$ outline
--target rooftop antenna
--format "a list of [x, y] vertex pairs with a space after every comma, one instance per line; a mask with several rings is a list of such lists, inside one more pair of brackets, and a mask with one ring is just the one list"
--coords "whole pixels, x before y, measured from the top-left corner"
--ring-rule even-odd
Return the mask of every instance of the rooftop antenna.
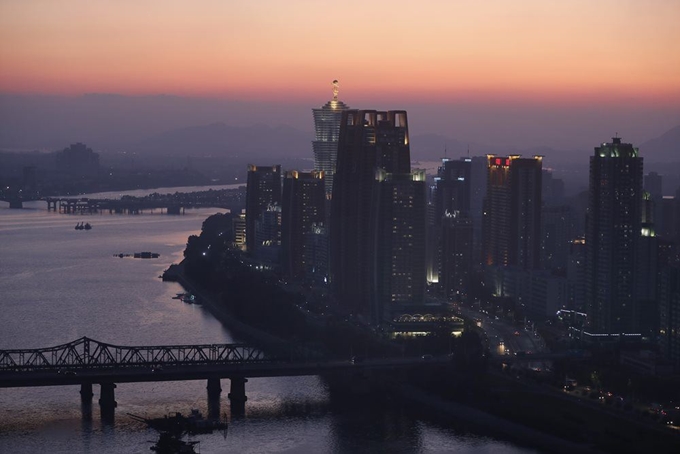
[[445, 143], [444, 156], [445, 160], [447, 157], [447, 148]]
[[470, 147], [468, 143], [467, 148], [467, 155], [469, 159], [470, 156]]

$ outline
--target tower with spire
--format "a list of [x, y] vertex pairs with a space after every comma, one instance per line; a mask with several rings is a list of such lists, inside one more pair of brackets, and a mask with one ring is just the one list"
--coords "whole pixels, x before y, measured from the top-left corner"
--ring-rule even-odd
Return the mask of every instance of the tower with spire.
[[349, 109], [347, 105], [338, 99], [339, 83], [337, 79], [332, 82], [333, 92], [333, 98], [320, 108], [313, 108], [313, 114], [315, 129], [315, 139], [312, 143], [313, 149], [315, 166], [314, 167], [316, 171], [323, 171], [325, 176], [325, 189], [327, 198], [331, 198], [333, 183], [333, 177], [335, 172], [337, 159], [338, 141], [342, 112]]

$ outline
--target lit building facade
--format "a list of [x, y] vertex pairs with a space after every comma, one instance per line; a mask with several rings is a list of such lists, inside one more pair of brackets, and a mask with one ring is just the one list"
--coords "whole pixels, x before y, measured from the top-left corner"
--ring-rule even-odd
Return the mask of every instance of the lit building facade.
[[333, 82], [333, 98], [320, 108], [313, 109], [313, 114], [315, 130], [315, 139], [312, 143], [314, 156], [315, 170], [324, 172], [325, 178], [325, 190], [327, 197], [331, 196], [337, 159], [339, 130], [343, 111], [349, 109], [347, 105], [338, 100], [338, 83], [337, 80]]
[[376, 182], [373, 193], [373, 207], [371, 211], [373, 219], [374, 238], [373, 267], [374, 273], [372, 311], [372, 319], [376, 321], [391, 320], [395, 314], [400, 314], [424, 303], [426, 282], [425, 248], [426, 196], [426, 180], [424, 171], [405, 174], [390, 174], [379, 168], [376, 172]]
[[257, 246], [256, 233], [256, 224], [261, 215], [273, 206], [281, 206], [281, 165], [269, 166], [262, 166], [248, 165], [246, 197], [246, 250], [250, 253], [254, 253]]

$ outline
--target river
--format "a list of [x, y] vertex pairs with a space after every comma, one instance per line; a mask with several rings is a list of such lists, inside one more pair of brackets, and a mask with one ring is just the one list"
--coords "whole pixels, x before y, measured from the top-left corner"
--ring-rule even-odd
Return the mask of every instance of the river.
[[[184, 216], [170, 216], [158, 213], [137, 215], [64, 215], [47, 211], [44, 202], [28, 202], [23, 210], [10, 210], [5, 202], [0, 203], [0, 349], [48, 347], [72, 341], [83, 336], [118, 345], [150, 345], [234, 342], [234, 337], [201, 306], [188, 305], [171, 297], [182, 290], [178, 284], [163, 282], [158, 277], [171, 263], [179, 262], [189, 234], [199, 234], [203, 220], [217, 209], [188, 210]], [[231, 417], [227, 398], [228, 380], [223, 380], [222, 410], [229, 420], [228, 436], [216, 433], [194, 437], [203, 453], [481, 453], [516, 454], [536, 451], [419, 414], [402, 407], [398, 401], [378, 404], [345, 402], [332, 396], [318, 377], [250, 379], [246, 386], [247, 398], [245, 417]], [[90, 416], [82, 411], [77, 386], [0, 389], [0, 453], [148, 453], [156, 434], [126, 414], [131, 413], [155, 418], [177, 411], [187, 413], [194, 407], [207, 414], [207, 397], [205, 381], [178, 382], [119, 384], [115, 391], [118, 405], [114, 422], [102, 421], [97, 403], [98, 386]], [[113, 256], [143, 251], [160, 253], [160, 258], [145, 260]], [[128, 192], [137, 196], [153, 192], [183, 192], [184, 188]], [[74, 230], [76, 222], [90, 222], [92, 231]]]

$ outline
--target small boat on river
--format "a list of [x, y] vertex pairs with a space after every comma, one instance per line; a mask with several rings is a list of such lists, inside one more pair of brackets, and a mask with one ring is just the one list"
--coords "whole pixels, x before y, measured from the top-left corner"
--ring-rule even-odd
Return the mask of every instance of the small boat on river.
[[216, 419], [206, 419], [198, 409], [192, 409], [189, 415], [185, 416], [178, 412], [171, 416], [167, 416], [160, 418], [145, 418], [132, 414], [128, 413], [133, 419], [144, 422], [151, 428], [163, 433], [164, 432], [180, 435], [187, 433], [191, 435], [200, 434], [207, 434], [211, 433], [215, 430], [224, 430], [228, 427], [226, 420]]

